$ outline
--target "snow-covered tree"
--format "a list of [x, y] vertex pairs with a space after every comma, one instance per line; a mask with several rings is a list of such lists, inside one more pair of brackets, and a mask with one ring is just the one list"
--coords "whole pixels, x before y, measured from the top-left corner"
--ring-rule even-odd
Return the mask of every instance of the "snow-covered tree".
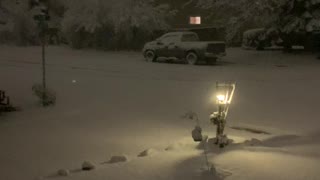
[[156, 6], [152, 0], [125, 0], [121, 1], [111, 0], [107, 1], [101, 0], [75, 0], [70, 0], [70, 2], [63, 21], [63, 31], [66, 33], [68, 38], [72, 43], [74, 47], [93, 46], [101, 46], [108, 48], [122, 49], [136, 47], [142, 44], [144, 40], [142, 39], [138, 40], [142, 35], [147, 36], [151, 34], [156, 30], [163, 30], [169, 28], [166, 20], [172, 14], [168, 5], [158, 5]]
[[286, 0], [282, 5], [279, 14], [279, 18], [278, 25], [282, 32], [288, 34], [294, 32], [311, 32], [315, 30], [320, 30], [320, 0]]
[[209, 16], [205, 17], [211, 20], [212, 24], [219, 24], [226, 27], [227, 33], [226, 39], [228, 44], [237, 45], [241, 43], [242, 37], [243, 32], [249, 29], [254, 28], [259, 28], [263, 27], [268, 26], [273, 23], [274, 19], [277, 17], [275, 13], [279, 7], [279, 3], [283, 0], [254, 0], [256, 1], [248, 0], [198, 0], [198, 5], [209, 12]]
[[[248, 0], [197, 0], [199, 6], [208, 10], [211, 14], [206, 18], [210, 18], [214, 24], [221, 24], [225, 26], [227, 30], [227, 35], [226, 39], [229, 44], [238, 44], [241, 40], [242, 33], [248, 29], [263, 28], [270, 29], [268, 28], [279, 29], [282, 34], [289, 34], [299, 32], [308, 33], [320, 28], [320, 24], [319, 20], [320, 14], [320, 0], [254, 0], [256, 1]], [[290, 35], [288, 39], [294, 39], [305, 38], [303, 37], [293, 37]]]
[[21, 45], [35, 44], [37, 38], [36, 29], [36, 23], [33, 21], [31, 13], [30, 14], [28, 6], [29, 8], [28, 0], [14, 0], [16, 1], [8, 0], [2, 0], [1, 3], [1, 7], [6, 16], [5, 19], [5, 25], [4, 23], [1, 33], [0, 31], [0, 36], [10, 37], [3, 42], [9, 41], [13, 41], [18, 44]]
[[[8, 40], [13, 41], [20, 45], [39, 44], [38, 32], [38, 28], [37, 23], [34, 19], [34, 15], [37, 13], [33, 2], [37, 0], [1, 0], [1, 4], [0, 8], [6, 15], [6, 25], [1, 29], [5, 29], [0, 32], [0, 37], [2, 33], [6, 37], [12, 37]], [[50, 27], [59, 28], [60, 23], [64, 12], [64, 0], [43, 0], [49, 8], [49, 14], [51, 18], [49, 23]]]
[[283, 45], [289, 50], [293, 45], [301, 45], [308, 49], [312, 48], [314, 40], [312, 35], [314, 31], [320, 30], [320, 0], [284, 0], [281, 5], [277, 13], [278, 17], [276, 22], [275, 20], [275, 26], [280, 33], [281, 37], [283, 41]]

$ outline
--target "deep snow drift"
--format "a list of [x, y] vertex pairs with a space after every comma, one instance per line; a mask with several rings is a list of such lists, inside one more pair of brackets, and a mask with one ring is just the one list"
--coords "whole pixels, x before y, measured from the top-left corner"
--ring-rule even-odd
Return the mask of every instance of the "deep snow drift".
[[[48, 86], [57, 92], [57, 103], [55, 107], [41, 108], [37, 103], [37, 99], [32, 96], [32, 84], [41, 82], [40, 47], [21, 48], [0, 46], [0, 89], [6, 90], [13, 104], [20, 107], [23, 111], [7, 114], [0, 117], [0, 166], [1, 170], [0, 179], [11, 180], [34, 179], [51, 179], [60, 178], [59, 170], [66, 171], [61, 178], [77, 180], [124, 179], [164, 179], [315, 179], [319, 179], [320, 157], [320, 136], [319, 121], [320, 63], [314, 56], [307, 54], [286, 54], [275, 51], [256, 52], [230, 48], [227, 55], [218, 66], [190, 66], [181, 64], [145, 63], [140, 53], [124, 52], [77, 51], [60, 47], [48, 47]], [[215, 90], [215, 81], [233, 80], [237, 82], [237, 87], [227, 124], [226, 133], [236, 142], [222, 150], [213, 146], [210, 138], [214, 136], [215, 129], [209, 122], [208, 115], [216, 108], [211, 98]], [[210, 163], [215, 166], [208, 172], [201, 146], [192, 141], [191, 132], [196, 123], [180, 117], [189, 110], [198, 112], [202, 128], [209, 139], [205, 145]], [[82, 164], [85, 160], [96, 166], [91, 171], [81, 171]], [[115, 163], [106, 163], [114, 156], [123, 158]]]

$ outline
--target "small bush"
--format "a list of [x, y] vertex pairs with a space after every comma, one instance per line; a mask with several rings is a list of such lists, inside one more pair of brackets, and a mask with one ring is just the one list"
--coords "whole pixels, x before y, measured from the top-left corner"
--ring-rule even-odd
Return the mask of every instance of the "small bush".
[[35, 96], [37, 96], [39, 98], [40, 102], [41, 103], [45, 106], [47, 106], [54, 105], [56, 101], [56, 93], [51, 90], [47, 88], [45, 90], [42, 85], [43, 84], [36, 84], [32, 86], [32, 90]]

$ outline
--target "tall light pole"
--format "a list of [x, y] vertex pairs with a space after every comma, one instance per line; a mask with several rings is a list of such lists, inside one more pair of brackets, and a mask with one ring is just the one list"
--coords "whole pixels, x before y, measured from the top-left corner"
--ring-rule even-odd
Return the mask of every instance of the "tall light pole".
[[39, 35], [41, 40], [42, 54], [42, 89], [42, 102], [43, 106], [47, 106], [47, 101], [46, 103], [47, 98], [46, 89], [46, 66], [45, 55], [46, 35], [48, 27], [48, 22], [46, 21], [50, 20], [50, 17], [48, 13], [48, 8], [45, 6], [41, 4], [37, 4], [36, 9], [37, 9], [37, 13], [38, 14], [34, 15], [34, 19], [38, 22], [38, 25], [40, 30]]
[[46, 67], [45, 63], [46, 65], [45, 58], [45, 50], [46, 38], [46, 34], [45, 30], [43, 30], [42, 35], [42, 75], [43, 89], [42, 100], [43, 106], [46, 106]]

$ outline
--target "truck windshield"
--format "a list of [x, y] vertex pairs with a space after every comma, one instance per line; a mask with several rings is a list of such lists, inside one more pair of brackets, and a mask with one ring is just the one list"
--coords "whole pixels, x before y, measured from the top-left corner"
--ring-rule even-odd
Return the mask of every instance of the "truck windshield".
[[191, 40], [191, 42], [195, 41], [199, 41], [199, 39], [197, 35], [195, 34], [184, 34], [182, 37], [181, 41], [186, 42], [190, 42]]

